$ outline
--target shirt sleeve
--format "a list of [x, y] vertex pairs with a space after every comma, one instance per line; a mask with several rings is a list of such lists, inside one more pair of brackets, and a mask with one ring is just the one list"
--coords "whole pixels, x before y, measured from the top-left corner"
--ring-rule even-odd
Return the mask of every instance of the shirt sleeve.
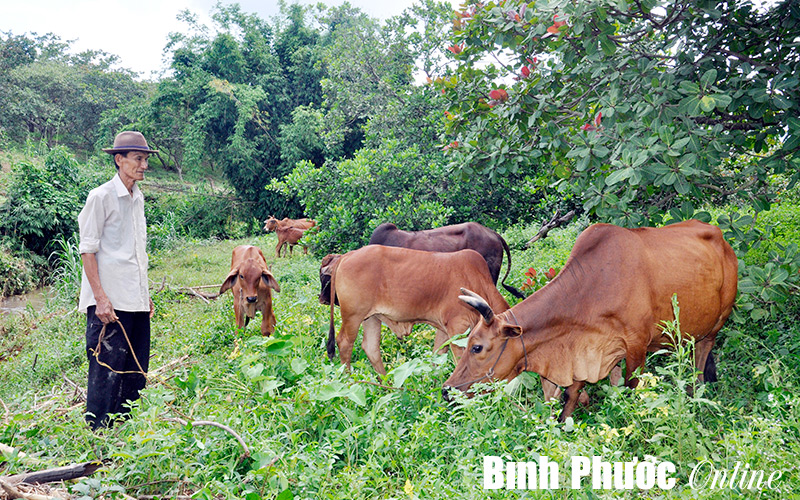
[[90, 193], [85, 204], [78, 217], [80, 241], [79, 244], [79, 251], [81, 254], [88, 253], [97, 253], [99, 249], [99, 245], [103, 230], [105, 215], [105, 209], [102, 202], [102, 197], [98, 196], [94, 193]]

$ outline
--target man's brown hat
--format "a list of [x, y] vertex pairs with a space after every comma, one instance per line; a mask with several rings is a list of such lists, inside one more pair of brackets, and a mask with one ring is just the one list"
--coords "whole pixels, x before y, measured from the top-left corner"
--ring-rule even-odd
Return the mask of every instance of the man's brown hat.
[[139, 132], [133, 131], [123, 131], [116, 136], [112, 148], [103, 149], [102, 151], [111, 154], [123, 153], [131, 151], [139, 151], [149, 153], [158, 153], [158, 151], [149, 149], [147, 142], [143, 135]]

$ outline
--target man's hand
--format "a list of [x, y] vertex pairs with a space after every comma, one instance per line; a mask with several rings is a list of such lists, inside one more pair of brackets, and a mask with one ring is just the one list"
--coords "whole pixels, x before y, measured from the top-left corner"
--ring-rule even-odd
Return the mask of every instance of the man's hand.
[[101, 297], [96, 297], [96, 302], [97, 302], [95, 314], [97, 318], [101, 320], [105, 324], [114, 323], [119, 319], [114, 310], [113, 306], [110, 301], [105, 295]]
[[95, 316], [105, 324], [117, 322], [118, 318], [110, 301], [103, 290], [98, 273], [96, 257], [94, 253], [86, 253], [81, 255], [84, 270], [94, 295], [96, 303], [96, 307]]

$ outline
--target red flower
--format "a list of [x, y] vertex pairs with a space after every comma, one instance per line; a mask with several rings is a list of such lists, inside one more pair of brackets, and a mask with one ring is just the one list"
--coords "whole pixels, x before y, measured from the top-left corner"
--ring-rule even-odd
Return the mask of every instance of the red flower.
[[588, 131], [594, 131], [598, 130], [601, 126], [602, 113], [600, 111], [595, 119], [593, 124], [587, 123], [580, 127], [581, 130]]
[[546, 277], [551, 280], [557, 275], [557, 271], [553, 268], [551, 267], [545, 274]]
[[547, 32], [554, 34], [558, 34], [559, 32], [559, 28], [566, 25], [566, 21], [558, 21], [558, 14], [553, 15], [553, 25], [547, 28]]
[[455, 45], [455, 44], [451, 46], [446, 49], [448, 50], [455, 54], [460, 54], [463, 50], [464, 47], [463, 44]]
[[508, 98], [508, 94], [506, 90], [502, 89], [495, 89], [490, 92], [489, 97], [494, 100], [499, 101], [506, 101]]
[[520, 71], [523, 78], [529, 78], [531, 73], [530, 69], [526, 66], [523, 66]]
[[525, 275], [530, 277], [531, 278], [535, 278], [537, 273], [535, 269], [532, 267], [531, 267], [524, 273]]

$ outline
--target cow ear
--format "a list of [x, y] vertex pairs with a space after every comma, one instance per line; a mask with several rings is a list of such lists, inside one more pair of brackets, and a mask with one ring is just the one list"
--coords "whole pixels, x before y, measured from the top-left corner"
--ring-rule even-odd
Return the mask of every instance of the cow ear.
[[501, 328], [502, 335], [508, 338], [513, 338], [521, 336], [523, 332], [522, 328], [518, 325], [514, 325], [506, 324]]
[[273, 275], [268, 272], [262, 272], [262, 279], [266, 285], [273, 289], [277, 292], [280, 292], [280, 287], [277, 281]]
[[229, 289], [233, 287], [238, 277], [239, 273], [239, 268], [231, 270], [231, 271], [221, 286], [219, 293], [220, 295]]

